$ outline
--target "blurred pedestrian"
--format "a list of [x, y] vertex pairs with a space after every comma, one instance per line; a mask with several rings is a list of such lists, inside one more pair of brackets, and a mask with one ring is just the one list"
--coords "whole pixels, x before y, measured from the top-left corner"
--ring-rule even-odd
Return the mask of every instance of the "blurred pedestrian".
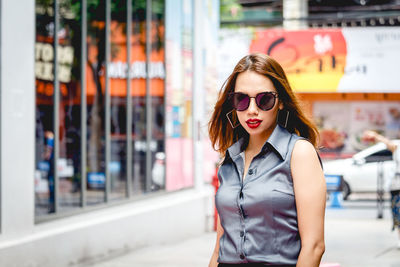
[[318, 267], [324, 250], [324, 220], [326, 193], [326, 186], [319, 158], [316, 152], [318, 133], [316, 127], [303, 113], [281, 66], [269, 56], [259, 53], [244, 56], [238, 63], [222, 88], [209, 124], [209, 134], [214, 148], [224, 157], [218, 172], [218, 177], [220, 184], [215, 200], [218, 212], [217, 237], [215, 248], [208, 267], [241, 266], [295, 266]]
[[393, 141], [373, 131], [368, 130], [363, 133], [363, 141], [377, 142], [376, 141], [382, 142], [386, 145], [388, 150], [390, 150], [393, 154], [393, 159], [395, 163], [395, 174], [391, 175], [391, 179], [389, 182], [389, 188], [391, 195], [391, 206], [393, 222], [392, 230], [395, 230], [396, 227], [398, 231], [398, 242], [397, 246], [400, 250], [400, 146]]
[[52, 131], [45, 131], [45, 149], [43, 158], [47, 161], [49, 166], [48, 177], [49, 198], [48, 203], [48, 213], [53, 213], [55, 210], [55, 205], [54, 184], [54, 135]]

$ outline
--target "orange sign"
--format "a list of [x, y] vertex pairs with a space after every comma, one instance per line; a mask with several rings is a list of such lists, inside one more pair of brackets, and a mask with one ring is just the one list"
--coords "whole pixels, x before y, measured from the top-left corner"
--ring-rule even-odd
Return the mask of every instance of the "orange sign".
[[345, 71], [347, 50], [345, 40], [340, 29], [336, 30], [313, 30], [295, 31], [273, 30], [256, 31], [255, 35], [250, 46], [250, 52], [261, 52], [270, 55], [280, 63], [284, 69], [291, 85], [294, 90], [298, 92], [336, 92], [338, 87], [339, 82]]

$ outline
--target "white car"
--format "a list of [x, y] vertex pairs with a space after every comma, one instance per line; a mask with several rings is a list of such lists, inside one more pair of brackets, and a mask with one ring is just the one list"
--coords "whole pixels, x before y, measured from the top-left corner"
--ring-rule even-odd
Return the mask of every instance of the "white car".
[[387, 190], [387, 183], [394, 174], [395, 166], [391, 151], [389, 151], [384, 143], [378, 143], [365, 149], [354, 155], [352, 158], [327, 161], [323, 163], [324, 173], [328, 178], [331, 175], [343, 176], [343, 189], [342, 187], [343, 198], [346, 199], [353, 192], [377, 192], [378, 188], [378, 173], [383, 170], [383, 180], [381, 189]]

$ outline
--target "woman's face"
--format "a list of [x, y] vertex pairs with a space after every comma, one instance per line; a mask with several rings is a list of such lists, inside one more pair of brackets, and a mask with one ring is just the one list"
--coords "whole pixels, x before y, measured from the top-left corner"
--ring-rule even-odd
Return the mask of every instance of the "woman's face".
[[[270, 110], [264, 111], [257, 106], [255, 98], [250, 98], [250, 102], [248, 108], [243, 111], [236, 111], [240, 123], [250, 136], [268, 137], [272, 132], [275, 127], [278, 108], [283, 108], [283, 105], [278, 103], [278, 98], [276, 98], [275, 103]], [[271, 80], [265, 76], [259, 74], [253, 71], [246, 71], [239, 74], [237, 77], [234, 91], [246, 94], [251, 97], [256, 97], [257, 93], [268, 92], [277, 92]]]

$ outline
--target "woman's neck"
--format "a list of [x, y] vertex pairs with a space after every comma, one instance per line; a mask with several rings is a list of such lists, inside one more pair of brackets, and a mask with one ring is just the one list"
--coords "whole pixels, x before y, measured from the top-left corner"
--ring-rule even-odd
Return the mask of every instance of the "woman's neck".
[[274, 126], [270, 131], [267, 131], [262, 134], [249, 136], [249, 141], [247, 146], [246, 151], [251, 153], [252, 154], [256, 154], [261, 151], [261, 150], [263, 146], [270, 136], [275, 128]]
[[254, 136], [254, 135], [249, 137], [249, 142], [246, 149], [248, 152], [257, 153], [261, 150], [263, 146], [268, 139], [270, 135], [271, 134], [267, 134], [263, 135], [258, 135]]

